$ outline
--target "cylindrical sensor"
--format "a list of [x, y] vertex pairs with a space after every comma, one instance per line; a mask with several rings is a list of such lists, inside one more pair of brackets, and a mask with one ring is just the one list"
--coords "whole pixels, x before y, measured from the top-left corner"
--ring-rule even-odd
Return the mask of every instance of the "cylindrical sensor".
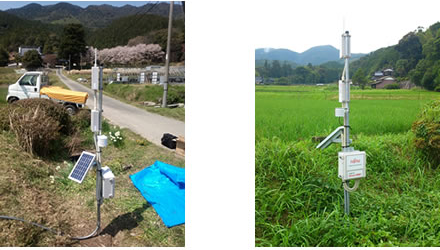
[[340, 54], [340, 58], [349, 58], [351, 57], [350, 40], [350, 36], [348, 31], [346, 31], [342, 36], [342, 44]]
[[98, 142], [98, 146], [101, 147], [106, 147], [108, 144], [108, 140], [107, 136], [103, 135], [99, 135], [98, 137], [97, 135]]

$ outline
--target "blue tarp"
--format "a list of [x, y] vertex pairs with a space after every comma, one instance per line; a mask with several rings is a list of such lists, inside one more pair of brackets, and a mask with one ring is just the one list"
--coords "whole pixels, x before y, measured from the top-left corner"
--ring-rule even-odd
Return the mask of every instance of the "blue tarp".
[[151, 204], [167, 227], [170, 227], [185, 223], [185, 170], [159, 161], [156, 161], [153, 165], [149, 166], [135, 174], [131, 175], [130, 177], [134, 185], [141, 193], [144, 198]]

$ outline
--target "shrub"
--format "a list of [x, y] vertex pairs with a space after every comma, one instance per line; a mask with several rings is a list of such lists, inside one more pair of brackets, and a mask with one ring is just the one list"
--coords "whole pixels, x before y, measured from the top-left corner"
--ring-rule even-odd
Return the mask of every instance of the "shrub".
[[32, 51], [27, 51], [24, 55], [22, 59], [23, 65], [27, 70], [33, 70], [42, 67], [43, 60], [42, 59], [38, 52], [35, 50], [30, 50]]
[[415, 134], [414, 142], [416, 147], [422, 151], [422, 153], [426, 155], [428, 159], [434, 166], [438, 166], [440, 163], [440, 105], [440, 101], [433, 101], [425, 106], [418, 118], [412, 125], [412, 130]]
[[90, 110], [86, 109], [80, 109], [72, 118], [72, 120], [73, 126], [79, 129], [85, 129], [90, 128], [91, 122], [91, 114]]
[[10, 126], [11, 131], [13, 131], [16, 137], [18, 143], [27, 153], [34, 154], [41, 156], [47, 156], [59, 141], [60, 137], [60, 123], [51, 117], [44, 111], [43, 104], [37, 104], [39, 105], [27, 107], [17, 106], [10, 110], [9, 114]]
[[400, 89], [400, 85], [397, 83], [393, 83], [391, 84], [386, 85], [385, 84], [384, 89]]
[[13, 106], [17, 106], [26, 109], [40, 107], [41, 111], [47, 115], [47, 116], [52, 118], [59, 123], [59, 130], [62, 134], [67, 135], [72, 132], [72, 123], [71, 119], [69, 115], [63, 106], [52, 101], [47, 99], [34, 98], [32, 99], [26, 99], [17, 101]]
[[167, 98], [167, 102], [170, 104], [181, 103], [185, 103], [185, 90], [183, 87], [179, 86], [172, 86], [169, 90]]
[[[23, 100], [20, 100], [13, 104], [9, 105], [7, 113], [10, 129], [16, 136], [16, 138], [20, 146], [27, 152], [41, 156], [48, 156], [53, 152], [59, 152], [60, 148], [63, 149], [65, 148], [62, 137], [73, 133], [77, 130], [73, 126], [71, 118], [63, 106], [46, 99], [27, 99]], [[69, 148], [73, 148], [71, 146], [67, 145]]]

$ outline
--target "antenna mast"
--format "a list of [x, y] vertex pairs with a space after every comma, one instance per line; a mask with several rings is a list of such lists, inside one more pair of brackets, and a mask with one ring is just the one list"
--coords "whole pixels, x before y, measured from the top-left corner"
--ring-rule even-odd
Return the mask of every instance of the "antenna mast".
[[[342, 179], [344, 190], [344, 210], [346, 214], [349, 214], [349, 208], [350, 204], [349, 197], [349, 192], [353, 192], [359, 187], [360, 179], [366, 177], [366, 155], [364, 151], [357, 151], [350, 147], [351, 141], [349, 135], [350, 135], [349, 114], [350, 90], [349, 63], [349, 58], [351, 57], [350, 44], [350, 35], [348, 31], [345, 31], [342, 35], [342, 41], [340, 53], [340, 58], [345, 60], [345, 64], [341, 79], [339, 82], [339, 102], [342, 103], [342, 108], [335, 108], [335, 117], [343, 117], [344, 121], [344, 126], [339, 127], [320, 143], [317, 147], [322, 149], [328, 147], [332, 142], [342, 143], [342, 151], [338, 153], [338, 176]], [[349, 180], [355, 180], [355, 183], [353, 187], [349, 187]], [[344, 27], [345, 25], [345, 17], [344, 19]]]

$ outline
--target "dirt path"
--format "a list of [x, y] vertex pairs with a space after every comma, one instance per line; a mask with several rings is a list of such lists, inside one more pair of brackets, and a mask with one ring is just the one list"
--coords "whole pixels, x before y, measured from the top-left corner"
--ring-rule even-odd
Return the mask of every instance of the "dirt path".
[[[161, 144], [161, 139], [164, 133], [170, 133], [177, 136], [185, 136], [185, 122], [180, 121], [148, 112], [147, 111], [122, 102], [110, 97], [103, 95], [103, 116], [111, 121], [115, 124], [121, 127], [127, 128], [140, 135], [151, 142], [164, 148]], [[57, 70], [57, 75], [64, 84], [71, 89], [77, 91], [87, 92], [89, 95], [87, 102], [88, 107], [93, 107], [93, 91], [90, 89], [76, 82], [71, 80], [63, 75], [60, 69]]]

